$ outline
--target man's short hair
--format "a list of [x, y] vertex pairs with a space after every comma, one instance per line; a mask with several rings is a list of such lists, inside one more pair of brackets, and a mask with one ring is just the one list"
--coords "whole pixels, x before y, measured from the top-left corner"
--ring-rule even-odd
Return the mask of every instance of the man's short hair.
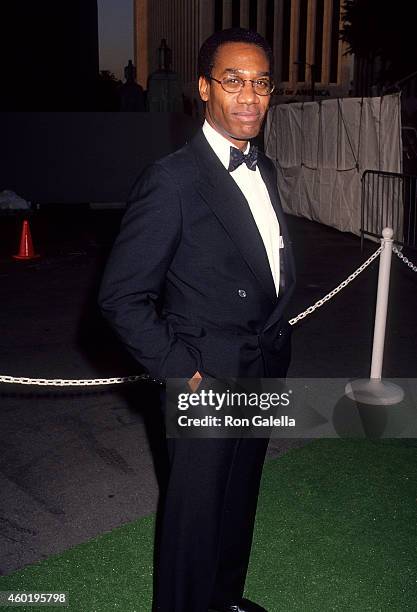
[[212, 69], [215, 63], [215, 56], [220, 46], [227, 43], [247, 43], [255, 45], [263, 50], [269, 62], [270, 73], [273, 74], [273, 54], [270, 46], [266, 40], [257, 32], [242, 28], [235, 27], [215, 32], [203, 43], [200, 49], [198, 59], [198, 76], [210, 77]]

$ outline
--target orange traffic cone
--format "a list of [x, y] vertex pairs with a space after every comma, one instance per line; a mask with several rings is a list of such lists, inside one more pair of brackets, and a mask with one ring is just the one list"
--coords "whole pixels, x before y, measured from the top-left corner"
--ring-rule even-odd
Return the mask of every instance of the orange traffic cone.
[[35, 253], [29, 224], [28, 220], [24, 220], [23, 222], [20, 242], [19, 253], [13, 256], [14, 259], [23, 260], [31, 260], [40, 257], [40, 255]]

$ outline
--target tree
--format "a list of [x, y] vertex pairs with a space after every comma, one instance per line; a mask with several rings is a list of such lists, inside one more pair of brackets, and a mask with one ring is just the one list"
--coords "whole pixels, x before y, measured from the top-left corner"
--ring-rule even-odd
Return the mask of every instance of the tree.
[[378, 57], [381, 68], [377, 78], [378, 83], [394, 83], [406, 77], [417, 70], [417, 51], [414, 12], [414, 3], [406, 0], [345, 0], [342, 21], [341, 37], [348, 45], [348, 52], [353, 53], [360, 59], [367, 60], [373, 63]]
[[110, 70], [101, 70], [98, 77], [97, 99], [98, 110], [103, 111], [120, 111], [119, 91], [121, 84], [122, 84]]

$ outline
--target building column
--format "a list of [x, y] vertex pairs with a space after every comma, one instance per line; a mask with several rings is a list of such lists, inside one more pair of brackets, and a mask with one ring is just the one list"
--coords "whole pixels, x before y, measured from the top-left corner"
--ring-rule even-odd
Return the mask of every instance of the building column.
[[249, 0], [241, 0], [240, 3], [240, 26], [243, 28], [249, 28]]
[[274, 15], [274, 21], [275, 19], [274, 28], [274, 42], [273, 49], [275, 68], [275, 73], [274, 75], [277, 86], [281, 81], [282, 69], [282, 48], [283, 26], [283, 0], [275, 0]]
[[223, 29], [230, 28], [232, 25], [232, 0], [223, 0]]
[[200, 0], [199, 5], [199, 47], [214, 31], [214, 4], [213, 0]]
[[148, 70], [148, 0], [134, 0], [134, 62], [136, 66], [137, 74], [137, 82], [145, 89], [147, 88]]
[[323, 32], [323, 42], [322, 65], [322, 82], [328, 84], [330, 77], [330, 62], [331, 40], [331, 32], [333, 3], [332, 0], [325, 0], [324, 7]]
[[265, 36], [266, 30], [266, 0], [258, 0], [257, 7], [257, 31], [263, 36]]
[[291, 7], [291, 25], [290, 44], [289, 73], [290, 77], [289, 78], [290, 88], [297, 88], [297, 82], [298, 65], [294, 64], [294, 62], [298, 61], [298, 42], [299, 20], [299, 0], [292, 0]]
[[[316, 0], [309, 0], [308, 4], [307, 25], [306, 55], [306, 61], [311, 65], [313, 65], [315, 61], [315, 27], [316, 5]], [[311, 75], [311, 71], [307, 78], [310, 83]], [[308, 71], [312, 70], [308, 66], [307, 65]]]

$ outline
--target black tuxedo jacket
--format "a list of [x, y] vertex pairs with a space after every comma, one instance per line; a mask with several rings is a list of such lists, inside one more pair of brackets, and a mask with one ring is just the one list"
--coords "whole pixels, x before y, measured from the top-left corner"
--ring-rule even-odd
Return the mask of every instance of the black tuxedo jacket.
[[248, 204], [240, 189], [219, 160], [201, 130], [190, 143], [149, 167], [134, 184], [120, 231], [107, 264], [100, 291], [99, 302], [103, 313], [137, 361], [155, 378], [179, 377], [190, 378], [196, 371], [214, 377], [280, 377], [288, 364], [290, 327], [286, 321], [285, 311], [294, 288], [295, 276], [292, 252], [284, 216], [280, 205], [274, 165], [264, 154], [259, 154], [259, 167], [279, 221], [285, 247], [280, 250], [284, 288], [277, 297], [265, 248]]

